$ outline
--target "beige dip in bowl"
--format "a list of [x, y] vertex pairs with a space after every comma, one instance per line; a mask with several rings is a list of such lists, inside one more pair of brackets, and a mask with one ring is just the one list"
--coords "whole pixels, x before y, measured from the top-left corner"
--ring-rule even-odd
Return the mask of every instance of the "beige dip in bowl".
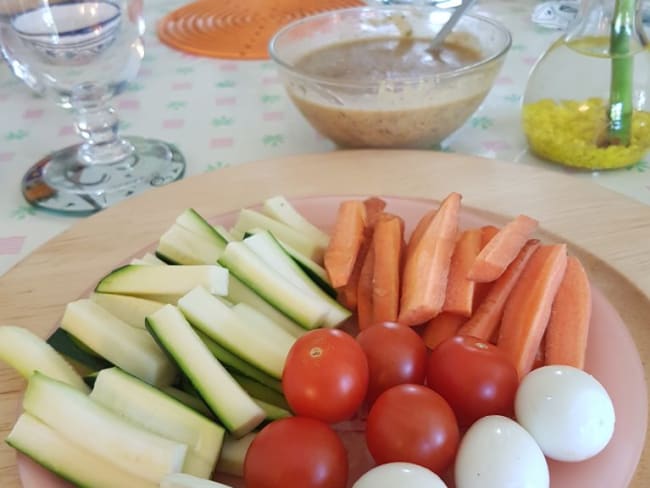
[[429, 147], [439, 143], [462, 125], [478, 107], [489, 91], [511, 42], [509, 32], [496, 22], [479, 16], [465, 15], [441, 48], [432, 52], [427, 44], [448, 18], [450, 12], [433, 9], [355, 8], [321, 14], [298, 21], [284, 28], [271, 40], [270, 54], [280, 67], [280, 72], [291, 99], [315, 129], [342, 147]]

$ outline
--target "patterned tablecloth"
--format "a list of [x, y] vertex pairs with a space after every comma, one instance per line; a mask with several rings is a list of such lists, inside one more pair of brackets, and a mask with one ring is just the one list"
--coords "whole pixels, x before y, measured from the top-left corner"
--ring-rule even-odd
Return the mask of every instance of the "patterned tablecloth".
[[[319, 135], [307, 124], [287, 98], [272, 61], [240, 62], [194, 57], [171, 49], [156, 39], [154, 26], [161, 17], [182, 4], [179, 0], [146, 0], [145, 13], [148, 26], [145, 56], [138, 78], [113, 102], [121, 117], [123, 132], [165, 139], [176, 144], [186, 156], [188, 176], [250, 161], [292, 154], [334, 151], [334, 145]], [[513, 44], [495, 86], [480, 108], [461, 129], [441, 145], [444, 151], [466, 153], [502, 160], [506, 164], [531, 164], [566, 173], [568, 178], [584, 178], [650, 205], [650, 170], [646, 160], [629, 169], [603, 173], [579, 172], [544, 163], [528, 153], [520, 122], [520, 103], [530, 69], [537, 58], [560, 33], [531, 23], [531, 13], [537, 2], [529, 0], [482, 0], [473, 10], [505, 22], [513, 34]], [[27, 168], [49, 151], [78, 141], [71, 124], [71, 115], [54, 105], [52, 101], [35, 97], [0, 63], [0, 275], [44, 242], [76, 222], [77, 218], [59, 216], [36, 210], [25, 203], [20, 192], [20, 181]]]

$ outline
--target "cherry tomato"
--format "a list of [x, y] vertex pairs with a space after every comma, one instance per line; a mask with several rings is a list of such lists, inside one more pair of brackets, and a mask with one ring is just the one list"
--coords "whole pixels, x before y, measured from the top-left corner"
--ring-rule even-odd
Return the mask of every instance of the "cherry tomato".
[[318, 329], [305, 334], [296, 341], [290, 350], [286, 360], [282, 380], [282, 387], [289, 406], [297, 415], [309, 417], [331, 423], [347, 420], [357, 412], [366, 394], [368, 382], [368, 365], [364, 352], [352, 336], [340, 330], [334, 329]]
[[461, 425], [468, 426], [476, 420], [487, 415], [513, 416], [514, 400], [519, 381], [516, 370], [510, 360], [498, 347], [477, 338], [466, 336], [455, 336], [443, 342], [432, 351], [429, 357], [427, 376], [427, 384], [446, 399], [454, 411]]
[[370, 409], [366, 426], [366, 438], [369, 450], [375, 461], [379, 464], [391, 462], [408, 462], [420, 465], [440, 474], [452, 463], [458, 447], [460, 435], [456, 419], [451, 408], [441, 396], [426, 386], [405, 384], [393, 387], [381, 394]]
[[423, 384], [425, 379], [427, 359], [427, 349], [422, 339], [412, 328], [392, 322], [384, 322], [372, 326], [360, 332], [357, 337], [357, 341], [364, 351], [368, 360], [369, 372], [369, 378], [367, 398], [369, 404], [372, 404], [379, 395], [390, 387], [405, 383], [418, 384]]
[[348, 458], [344, 445], [336, 433], [326, 424], [318, 420], [301, 417], [291, 417], [271, 422], [256, 435], [246, 454], [244, 465], [244, 480], [247, 488], [267, 488], [290, 487], [313, 488], [346, 488], [348, 474]]

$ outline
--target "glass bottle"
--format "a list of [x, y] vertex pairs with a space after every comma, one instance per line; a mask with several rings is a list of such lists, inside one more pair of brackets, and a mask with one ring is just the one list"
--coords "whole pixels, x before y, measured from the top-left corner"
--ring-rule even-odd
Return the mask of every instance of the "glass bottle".
[[539, 157], [561, 164], [592, 170], [621, 168], [637, 163], [650, 148], [650, 54], [642, 24], [640, 8], [642, 0], [581, 0], [578, 15], [566, 31], [539, 59], [531, 71], [523, 100], [523, 126], [531, 151]]

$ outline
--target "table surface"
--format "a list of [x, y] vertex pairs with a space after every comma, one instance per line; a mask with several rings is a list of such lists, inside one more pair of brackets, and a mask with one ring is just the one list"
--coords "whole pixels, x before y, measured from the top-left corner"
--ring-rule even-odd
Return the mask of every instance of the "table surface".
[[[272, 61], [231, 61], [194, 57], [171, 49], [156, 39], [155, 24], [167, 13], [185, 3], [181, 0], [146, 0], [145, 15], [148, 26], [145, 57], [137, 79], [113, 102], [121, 118], [124, 133], [162, 138], [176, 144], [188, 159], [187, 176], [218, 170], [224, 167], [256, 160], [296, 154], [332, 151], [334, 146], [315, 132], [295, 109], [286, 95]], [[560, 33], [534, 25], [529, 18], [536, 2], [531, 0], [484, 0], [475, 7], [476, 11], [503, 21], [513, 32], [513, 45], [494, 87], [481, 107], [459, 131], [442, 144], [443, 150], [497, 159], [507, 164], [535, 165], [607, 187], [645, 204], [650, 204], [650, 168], [645, 161], [629, 169], [601, 173], [579, 172], [542, 162], [529, 154], [520, 123], [520, 103], [529, 71], [536, 59]], [[48, 152], [79, 141], [73, 129], [71, 116], [48, 99], [35, 98], [0, 62], [0, 237], [0, 275], [39, 246], [80, 219], [53, 215], [32, 208], [24, 201], [20, 192], [20, 180], [29, 166]]]

